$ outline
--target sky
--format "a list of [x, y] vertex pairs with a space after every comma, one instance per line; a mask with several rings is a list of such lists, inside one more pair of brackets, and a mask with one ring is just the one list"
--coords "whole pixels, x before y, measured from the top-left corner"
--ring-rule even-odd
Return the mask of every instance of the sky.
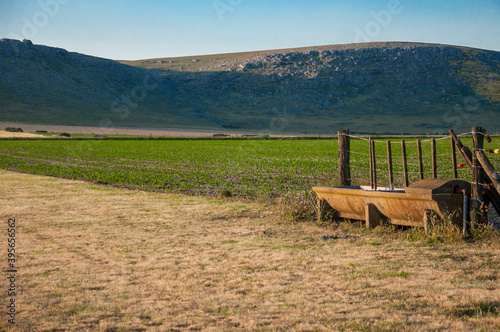
[[373, 41], [397, 41], [426, 42], [465, 46], [500, 51], [500, 0], [329, 0], [102, 0], [0, 0], [0, 38], [29, 39], [34, 43], [63, 48], [75, 52], [113, 59], [127, 60], [251, 51]]

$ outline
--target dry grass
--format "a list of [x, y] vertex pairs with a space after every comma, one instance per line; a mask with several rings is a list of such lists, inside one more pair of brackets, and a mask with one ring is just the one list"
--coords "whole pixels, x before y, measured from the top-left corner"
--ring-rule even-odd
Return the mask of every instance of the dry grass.
[[[91, 330], [104, 331], [249, 330], [430, 331], [488, 331], [500, 329], [500, 252], [497, 245], [459, 244], [425, 244], [378, 232], [357, 231], [354, 226], [344, 225], [327, 228], [305, 223], [280, 222], [270, 208], [259, 204], [232, 200], [145, 193], [98, 186], [81, 182], [0, 171], [0, 217], [5, 228], [0, 238], [1, 248], [6, 251], [6, 220], [11, 217], [17, 217], [19, 262], [18, 330], [81, 331]], [[0, 310], [0, 329], [10, 330], [4, 310]], [[6, 282], [0, 284], [0, 303], [7, 304]], [[340, 235], [324, 241], [323, 235]], [[343, 237], [347, 231], [356, 236]]]
[[9, 132], [2, 130], [0, 130], [0, 138], [36, 138], [43, 137], [43, 135], [30, 133], [18, 132]]

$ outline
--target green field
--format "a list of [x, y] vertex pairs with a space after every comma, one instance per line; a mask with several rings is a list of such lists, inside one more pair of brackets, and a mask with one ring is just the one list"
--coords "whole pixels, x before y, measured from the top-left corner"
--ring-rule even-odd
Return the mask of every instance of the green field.
[[[327, 140], [84, 140], [20, 140], [0, 141], [0, 168], [25, 172], [120, 186], [132, 189], [214, 196], [219, 195], [272, 201], [277, 197], [290, 192], [309, 192], [313, 186], [337, 185], [338, 149], [337, 139]], [[351, 139], [351, 160], [353, 184], [368, 184], [369, 174], [368, 141], [361, 139]], [[438, 178], [452, 178], [449, 139], [437, 140]], [[378, 178], [378, 186], [385, 186], [389, 184], [387, 176], [387, 156], [385, 140], [378, 140], [376, 146]], [[408, 165], [410, 184], [418, 180], [417, 146], [413, 139], [407, 141]], [[393, 140], [392, 148], [395, 179], [394, 185], [403, 186], [401, 147], [400, 140]], [[425, 177], [431, 177], [430, 140], [422, 140]], [[470, 180], [468, 169], [462, 167], [458, 176]], [[458, 163], [462, 162], [457, 153]], [[471, 145], [467, 139], [463, 143]]]

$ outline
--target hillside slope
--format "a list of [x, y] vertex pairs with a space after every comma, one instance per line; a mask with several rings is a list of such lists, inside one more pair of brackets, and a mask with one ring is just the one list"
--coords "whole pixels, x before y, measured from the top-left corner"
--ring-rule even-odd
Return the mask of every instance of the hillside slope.
[[500, 53], [454, 46], [408, 43], [377, 43], [323, 46], [297, 49], [118, 62], [68, 52], [64, 50], [3, 39], [0, 43], [0, 121], [60, 124], [165, 127], [254, 130], [264, 133], [331, 133], [346, 127], [361, 133], [442, 133], [451, 128], [468, 131], [473, 125], [481, 125], [493, 131], [499, 131], [500, 95]]

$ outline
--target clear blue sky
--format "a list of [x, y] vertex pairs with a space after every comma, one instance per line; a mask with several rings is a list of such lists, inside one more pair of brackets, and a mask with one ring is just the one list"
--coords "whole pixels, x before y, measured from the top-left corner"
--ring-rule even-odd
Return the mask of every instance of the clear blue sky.
[[0, 38], [30, 39], [36, 44], [44, 44], [91, 55], [115, 59], [135, 59], [234, 52], [332, 44], [352, 43], [358, 41], [403, 41], [430, 42], [475, 47], [500, 51], [500, 0], [329, 0], [136, 0], [0, 0]]

